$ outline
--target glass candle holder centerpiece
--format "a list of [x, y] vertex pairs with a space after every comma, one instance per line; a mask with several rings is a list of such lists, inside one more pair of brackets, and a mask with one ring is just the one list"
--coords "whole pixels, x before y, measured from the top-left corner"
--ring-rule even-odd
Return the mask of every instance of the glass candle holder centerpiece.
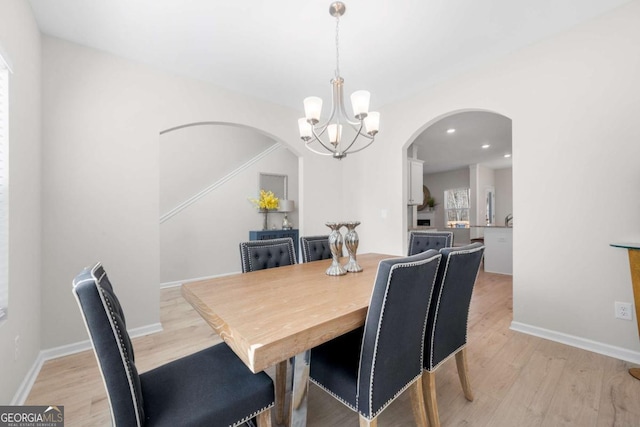
[[343, 239], [340, 229], [345, 224], [337, 222], [327, 222], [325, 225], [331, 229], [331, 231], [328, 238], [330, 250], [332, 255], [332, 263], [326, 271], [326, 274], [332, 276], [338, 276], [347, 274], [347, 270], [340, 265], [339, 260], [340, 256], [342, 255]]
[[344, 237], [344, 241], [348, 251], [349, 259], [348, 263], [344, 267], [347, 272], [360, 272], [364, 269], [357, 263], [356, 254], [359, 243], [359, 237], [355, 229], [360, 223], [359, 221], [352, 221], [344, 223], [348, 230]]

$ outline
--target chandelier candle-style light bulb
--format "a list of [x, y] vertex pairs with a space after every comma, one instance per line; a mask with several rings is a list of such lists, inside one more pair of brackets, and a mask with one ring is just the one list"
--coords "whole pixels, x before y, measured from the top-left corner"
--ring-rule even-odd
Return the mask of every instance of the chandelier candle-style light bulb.
[[335, 77], [331, 80], [332, 90], [332, 109], [326, 122], [321, 123], [322, 99], [314, 96], [305, 98], [304, 103], [305, 117], [298, 120], [299, 133], [307, 148], [315, 153], [323, 155], [329, 155], [340, 160], [350, 153], [355, 153], [368, 147], [374, 140], [379, 130], [380, 114], [376, 112], [369, 112], [370, 92], [363, 90], [354, 91], [350, 98], [354, 118], [350, 118], [345, 110], [344, 97], [344, 79], [340, 76], [339, 61], [339, 21], [346, 9], [343, 2], [335, 2], [330, 5], [330, 14], [336, 18], [336, 62]]

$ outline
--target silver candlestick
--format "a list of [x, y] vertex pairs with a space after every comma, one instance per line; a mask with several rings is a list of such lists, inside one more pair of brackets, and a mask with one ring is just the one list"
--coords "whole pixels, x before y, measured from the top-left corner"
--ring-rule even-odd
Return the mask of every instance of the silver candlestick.
[[340, 232], [340, 228], [344, 225], [343, 223], [327, 222], [326, 225], [332, 230], [328, 238], [330, 250], [332, 255], [332, 264], [326, 271], [326, 275], [335, 276], [344, 275], [348, 272], [339, 264], [339, 259], [342, 254], [343, 240], [342, 234]]
[[359, 221], [353, 221], [351, 222], [347, 222], [344, 224], [348, 230], [344, 237], [345, 244], [347, 248], [349, 259], [348, 263], [344, 267], [346, 271], [354, 273], [356, 272], [360, 272], [364, 269], [357, 263], [356, 254], [359, 243], [359, 237], [355, 229], [360, 223]]

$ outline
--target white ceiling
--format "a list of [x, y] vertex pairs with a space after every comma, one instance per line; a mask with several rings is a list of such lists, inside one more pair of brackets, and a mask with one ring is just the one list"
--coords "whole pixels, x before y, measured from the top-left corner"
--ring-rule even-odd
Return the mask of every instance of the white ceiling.
[[[328, 100], [335, 63], [335, 19], [328, 13], [330, 0], [281, 0], [277, 2], [252, 0], [29, 0], [40, 29], [44, 33], [155, 66], [177, 74], [204, 80], [280, 104], [302, 110], [302, 98], [315, 94]], [[340, 65], [347, 95], [358, 88], [371, 90], [373, 109], [406, 97], [445, 78], [496, 58], [607, 11], [630, 0], [345, 0], [347, 10], [340, 23]]]
[[[28, 0], [43, 33], [154, 66], [175, 74], [211, 82], [224, 87], [298, 110], [303, 116], [302, 99], [310, 95], [320, 96], [329, 104], [330, 84], [335, 68], [335, 19], [329, 15], [330, 0], [282, 0], [278, 2], [251, 0]], [[357, 89], [366, 89], [372, 92], [371, 108], [375, 110], [386, 104], [400, 100], [443, 80], [488, 62], [601, 14], [630, 0], [345, 0], [347, 10], [340, 22], [340, 67], [347, 95]], [[480, 138], [478, 131], [467, 130], [474, 137], [469, 144]], [[381, 134], [384, 130], [384, 116], [381, 116]], [[462, 139], [462, 131], [455, 138]]]
[[[424, 161], [424, 174], [434, 173], [464, 168], [471, 164], [479, 164], [492, 169], [496, 169], [510, 167], [512, 163], [511, 157], [505, 159], [504, 154], [511, 154], [512, 138], [512, 127], [510, 119], [496, 113], [474, 111], [459, 113], [444, 118], [425, 129], [412, 144], [418, 147], [417, 158]], [[447, 129], [455, 129], [454, 133], [447, 133]], [[489, 148], [482, 148], [486, 143]]]

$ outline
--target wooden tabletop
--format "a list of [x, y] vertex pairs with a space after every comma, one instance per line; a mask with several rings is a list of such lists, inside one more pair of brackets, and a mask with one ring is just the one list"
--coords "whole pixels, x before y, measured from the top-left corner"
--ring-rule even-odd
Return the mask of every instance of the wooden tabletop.
[[394, 256], [379, 254], [358, 254], [358, 263], [365, 269], [359, 273], [352, 273], [342, 276], [327, 276], [324, 271], [332, 264], [330, 260], [319, 261], [203, 280], [182, 285], [182, 295], [244, 362], [255, 373], [341, 335], [364, 324], [379, 261]]

